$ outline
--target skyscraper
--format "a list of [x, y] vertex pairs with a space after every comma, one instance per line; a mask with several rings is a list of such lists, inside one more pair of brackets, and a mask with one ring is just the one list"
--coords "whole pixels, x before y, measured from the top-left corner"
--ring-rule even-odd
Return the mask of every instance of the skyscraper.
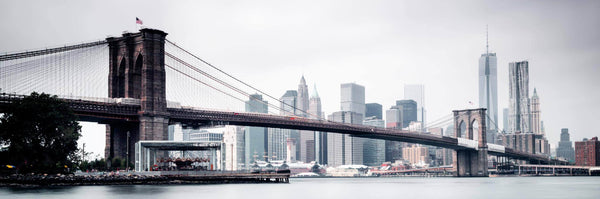
[[[354, 164], [363, 164], [363, 148], [364, 138], [352, 137], [348, 135], [329, 133], [327, 135], [328, 165], [335, 166]], [[328, 116], [329, 120], [337, 122], [356, 124], [363, 124], [363, 120], [365, 112], [365, 87], [354, 83], [347, 83], [345, 84], [341, 84], [341, 111], [335, 112]]]
[[403, 126], [401, 127], [405, 128], [408, 127], [410, 123], [414, 121], [418, 121], [417, 117], [418, 113], [417, 108], [418, 106], [416, 101], [412, 100], [408, 99], [410, 100], [397, 100], [396, 103], [396, 108], [401, 110], [402, 114], [402, 118], [403, 120], [402, 122]]
[[507, 132], [509, 127], [508, 125], [508, 121], [509, 109], [507, 108], [503, 108], [503, 131], [506, 133]]
[[556, 156], [564, 158], [570, 162], [574, 162], [575, 160], [575, 154], [572, 143], [570, 140], [570, 135], [568, 131], [568, 128], [565, 128], [561, 129], [561, 136], [559, 144], [556, 150]]
[[[390, 109], [386, 110], [386, 128], [397, 129], [402, 129], [403, 123], [402, 114], [402, 110], [396, 106], [394, 106]], [[391, 162], [402, 159], [402, 143], [397, 141], [393, 141], [385, 140], [385, 161]]]
[[[385, 141], [377, 139], [365, 139], [363, 146], [363, 156], [364, 164], [368, 166], [378, 166], [385, 161]], [[366, 106], [366, 116], [363, 122], [364, 125], [379, 127], [384, 128], [386, 125], [384, 120], [382, 120], [382, 105], [377, 103], [367, 103]]]
[[[381, 165], [381, 163], [385, 162], [385, 140], [377, 139], [365, 139], [363, 146], [363, 161], [364, 165], [371, 166], [377, 166]], [[363, 122], [364, 125], [385, 128], [385, 121], [381, 119], [376, 118], [376, 116], [370, 116], [372, 117], [365, 118]]]
[[[321, 164], [327, 164], [327, 141], [326, 132], [315, 132], [315, 161]], [[316, 83], [309, 99], [309, 108], [308, 112], [310, 113], [310, 118], [315, 119], [321, 119], [322, 115], [323, 115], [322, 111], [321, 100], [319, 96], [316, 87]]]
[[348, 111], [360, 114], [364, 117], [365, 111], [365, 87], [354, 83], [346, 83], [341, 85], [341, 111]]
[[528, 86], [529, 84], [528, 65], [528, 61], [523, 61], [519, 62], [513, 62], [509, 64], [509, 133], [514, 133], [518, 131], [524, 133], [532, 133], [531, 128], [530, 103]]
[[415, 101], [417, 106], [416, 109], [416, 118], [418, 118], [414, 121], [421, 121], [424, 127], [425, 125], [426, 117], [425, 100], [424, 85], [420, 84], [410, 84], [404, 86], [404, 99], [409, 100], [413, 100]]
[[307, 85], [304, 76], [302, 76], [300, 82], [298, 86], [297, 95], [297, 108], [301, 111], [298, 111], [296, 115], [304, 117], [308, 117], [307, 112], [309, 108], [309, 94]]
[[[364, 138], [359, 138], [351, 136], [346, 134], [332, 133], [328, 133], [327, 136], [327, 162], [329, 166], [337, 166], [355, 164], [363, 164], [363, 142]], [[363, 120], [362, 114], [357, 113], [348, 111], [339, 111], [335, 112], [328, 116], [328, 120], [344, 123], [357, 124], [362, 124]]]
[[243, 127], [227, 125], [225, 128], [223, 135], [223, 139], [225, 150], [224, 163], [225, 161], [225, 170], [240, 170], [244, 168], [245, 158], [244, 139], [244, 131]]
[[285, 94], [280, 98], [281, 104], [281, 109], [282, 109], [280, 113], [282, 115], [288, 115], [286, 116], [296, 115], [297, 107], [297, 98], [298, 94], [297, 91], [293, 90], [289, 90], [285, 92]]
[[[245, 138], [245, 157], [244, 159], [246, 167], [256, 160], [265, 160], [264, 156], [268, 150], [267, 142], [267, 128], [261, 127], [246, 127]], [[262, 95], [254, 94], [249, 96], [249, 101], [246, 101], [245, 108], [245, 112], [268, 113], [268, 102], [263, 100]]]
[[365, 114], [365, 118], [371, 117], [375, 117], [377, 119], [383, 119], [382, 116], [382, 105], [377, 103], [368, 103], [364, 106], [366, 106]]
[[533, 97], [532, 95], [531, 102], [531, 114], [532, 122], [531, 124], [533, 133], [535, 133], [537, 135], [543, 135], [541, 130], [541, 126], [540, 115], [541, 114], [540, 107], [540, 101], [535, 88], [534, 87]]
[[[315, 160], [315, 146], [314, 142], [315, 140], [314, 131], [301, 130], [299, 133], [300, 139], [299, 137], [299, 142], [296, 146], [299, 153], [298, 157], [300, 161], [306, 162], [310, 162]], [[298, 93], [297, 100], [298, 98], [297, 105], [298, 110], [295, 114], [302, 117], [309, 117], [308, 110], [309, 112], [309, 95], [308, 88], [304, 76], [302, 76], [299, 84], [297, 92]]]
[[[268, 132], [268, 156], [275, 160], [287, 160], [287, 143], [289, 138], [294, 138], [290, 141], [297, 142], [299, 138], [298, 130], [273, 128], [269, 128]], [[284, 94], [280, 99], [281, 103], [280, 108], [282, 109], [280, 114], [290, 116], [297, 114], [297, 99], [298, 93], [294, 90], [287, 90]], [[292, 146], [297, 146], [295, 143]], [[293, 157], [298, 157], [297, 154]], [[294, 160], [297, 158], [293, 158]]]
[[488, 117], [486, 122], [487, 126], [487, 133], [486, 137], [488, 143], [495, 143], [497, 135], [498, 129], [498, 107], [497, 84], [497, 62], [496, 53], [489, 53], [488, 46], [486, 40], [486, 53], [481, 55], [479, 62], [479, 107], [487, 109], [487, 113]]

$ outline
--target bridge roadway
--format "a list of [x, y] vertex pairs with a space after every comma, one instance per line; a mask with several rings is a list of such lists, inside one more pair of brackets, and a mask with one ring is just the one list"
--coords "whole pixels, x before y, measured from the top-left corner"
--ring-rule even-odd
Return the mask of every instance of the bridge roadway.
[[[355, 137], [378, 139], [416, 143], [458, 150], [476, 149], [476, 144], [460, 144], [464, 142], [475, 142], [471, 140], [428, 134], [403, 130], [390, 129], [360, 125], [355, 125], [322, 120], [310, 119], [294, 116], [284, 116], [254, 113], [218, 111], [187, 107], [167, 107], [170, 123], [180, 123], [193, 126], [230, 125], [265, 127], [304, 130], [349, 134]], [[86, 121], [102, 123], [119, 122], [135, 122], [139, 121], [140, 104], [123, 102], [113, 98], [85, 98], [65, 96], [58, 97], [70, 106], [81, 121]], [[523, 152], [500, 146], [488, 144], [488, 154], [509, 157], [517, 159], [535, 161], [542, 163], [549, 163], [553, 160], [541, 155]], [[26, 95], [0, 93], [0, 113], [9, 107], [12, 102], [22, 99]]]

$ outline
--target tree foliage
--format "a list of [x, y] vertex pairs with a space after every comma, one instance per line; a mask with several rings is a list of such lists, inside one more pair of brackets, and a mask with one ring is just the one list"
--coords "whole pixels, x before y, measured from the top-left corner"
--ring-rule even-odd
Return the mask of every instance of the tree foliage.
[[77, 117], [72, 111], [68, 105], [59, 100], [56, 96], [52, 96], [43, 93], [39, 94], [35, 92], [19, 101], [15, 102], [8, 108], [0, 119], [0, 140], [1, 144], [8, 145], [8, 160], [4, 160], [11, 164], [15, 165], [21, 170], [25, 172], [42, 172], [53, 173], [65, 171], [65, 166], [69, 167], [73, 165], [70, 159], [77, 150], [77, 141], [81, 135]]

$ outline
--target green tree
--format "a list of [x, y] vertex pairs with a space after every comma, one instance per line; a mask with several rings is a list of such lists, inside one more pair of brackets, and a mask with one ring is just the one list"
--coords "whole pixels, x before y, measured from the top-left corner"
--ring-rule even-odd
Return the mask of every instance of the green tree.
[[65, 166], [72, 167], [72, 163], [69, 157], [73, 156], [77, 149], [77, 141], [81, 135], [77, 117], [72, 111], [69, 106], [61, 101], [55, 96], [44, 94], [33, 93], [19, 101], [14, 102], [6, 111], [0, 119], [0, 144], [8, 145], [8, 151], [9, 157], [7, 161], [16, 166], [23, 172], [39, 172], [54, 173], [66, 171]]

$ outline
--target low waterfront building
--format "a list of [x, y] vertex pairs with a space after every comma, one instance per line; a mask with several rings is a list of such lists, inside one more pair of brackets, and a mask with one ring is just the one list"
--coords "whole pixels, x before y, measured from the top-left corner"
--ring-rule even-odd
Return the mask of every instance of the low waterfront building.
[[594, 137], [590, 140], [588, 140], [584, 139], [583, 141], [579, 141], [575, 142], [576, 160], [576, 165], [581, 166], [600, 166], [600, 141], [598, 141], [598, 137]]

